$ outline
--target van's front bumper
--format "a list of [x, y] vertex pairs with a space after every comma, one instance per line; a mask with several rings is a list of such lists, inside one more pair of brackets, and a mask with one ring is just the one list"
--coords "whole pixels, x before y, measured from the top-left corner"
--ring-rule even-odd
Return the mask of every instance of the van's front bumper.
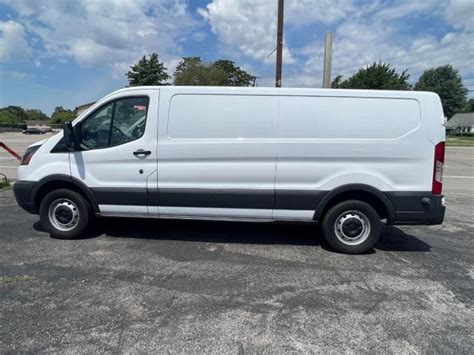
[[415, 192], [392, 192], [387, 194], [393, 205], [395, 212], [395, 218], [389, 222], [389, 224], [404, 225], [438, 225], [443, 223], [446, 208], [445, 203], [445, 197], [442, 195], [436, 195], [431, 193]]
[[38, 212], [36, 205], [33, 199], [32, 192], [35, 182], [31, 181], [19, 180], [14, 183], [13, 188], [15, 198], [19, 206], [23, 208], [26, 211], [33, 214], [37, 214]]

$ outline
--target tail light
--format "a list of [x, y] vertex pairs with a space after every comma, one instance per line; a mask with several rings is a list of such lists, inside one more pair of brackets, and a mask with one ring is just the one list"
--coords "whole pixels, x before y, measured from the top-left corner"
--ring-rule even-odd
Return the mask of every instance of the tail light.
[[21, 160], [20, 165], [28, 165], [31, 159], [34, 154], [40, 147], [40, 145], [36, 145], [28, 148], [27, 149]]
[[432, 183], [432, 194], [441, 194], [442, 190], [443, 171], [444, 167], [445, 155], [445, 142], [441, 142], [436, 144], [435, 148], [434, 161], [433, 178]]

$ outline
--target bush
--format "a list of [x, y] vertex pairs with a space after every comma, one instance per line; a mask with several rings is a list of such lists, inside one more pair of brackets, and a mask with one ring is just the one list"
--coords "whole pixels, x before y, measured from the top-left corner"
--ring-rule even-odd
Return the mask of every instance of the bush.
[[0, 188], [5, 188], [10, 186], [10, 182], [6, 179], [4, 177], [2, 173], [0, 176]]

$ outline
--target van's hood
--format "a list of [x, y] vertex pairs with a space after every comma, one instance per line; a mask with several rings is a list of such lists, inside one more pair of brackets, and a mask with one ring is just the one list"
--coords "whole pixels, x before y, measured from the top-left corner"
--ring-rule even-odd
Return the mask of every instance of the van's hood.
[[40, 141], [34, 143], [27, 147], [30, 148], [28, 147], [40, 146], [44, 144], [50, 137], [49, 137], [47, 138], [46, 138]]

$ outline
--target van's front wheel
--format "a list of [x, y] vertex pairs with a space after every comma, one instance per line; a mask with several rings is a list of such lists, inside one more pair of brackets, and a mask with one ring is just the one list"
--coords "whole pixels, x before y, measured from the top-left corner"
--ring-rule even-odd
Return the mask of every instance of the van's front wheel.
[[348, 200], [331, 207], [324, 217], [322, 223], [322, 227], [325, 239], [333, 249], [345, 253], [356, 254], [365, 252], [374, 246], [380, 237], [382, 229], [382, 224], [378, 214], [373, 207], [363, 201], [355, 200]]
[[40, 216], [40, 220], [43, 226], [50, 234], [53, 238], [72, 239], [82, 236], [86, 231], [93, 217], [91, 208], [87, 200], [81, 195], [74, 191], [66, 189], [58, 189], [47, 194], [41, 203], [39, 211]]

